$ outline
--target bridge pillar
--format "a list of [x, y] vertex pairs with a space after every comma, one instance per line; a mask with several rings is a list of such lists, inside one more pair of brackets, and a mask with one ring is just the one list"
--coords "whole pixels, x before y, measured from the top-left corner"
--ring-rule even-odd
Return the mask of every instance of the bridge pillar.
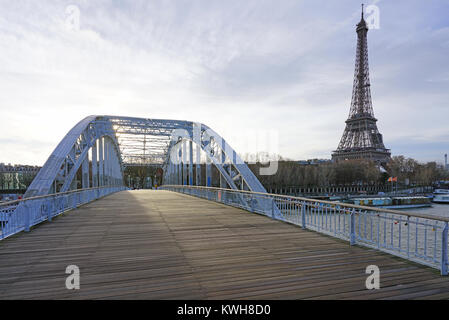
[[107, 184], [108, 186], [112, 185], [112, 164], [111, 149], [111, 145], [109, 141], [109, 139], [107, 139]]
[[110, 186], [114, 185], [114, 155], [113, 148], [112, 144], [108, 141], [109, 164], [109, 184]]
[[175, 184], [175, 180], [174, 182], [175, 176], [175, 166], [171, 161], [170, 166], [170, 175], [169, 184]]
[[[225, 142], [223, 138], [222, 141], [222, 145], [220, 161], [220, 166], [226, 171], [225, 167], [226, 157], [224, 152], [224, 148]], [[226, 181], [222, 175], [220, 173], [220, 188], [227, 188], [227, 184]]]
[[113, 186], [117, 186], [118, 185], [118, 181], [117, 166], [118, 162], [117, 158], [116, 153], [112, 144], [111, 145], [111, 171], [112, 181], [111, 181]]
[[179, 143], [177, 149], [177, 168], [177, 172], [178, 176], [177, 177], [177, 183], [178, 185], [182, 185], [182, 145], [183, 144]]
[[176, 183], [177, 185], [181, 185], [182, 183], [182, 177], [181, 162], [179, 162], [176, 166], [177, 175], [177, 179]]
[[117, 155], [114, 147], [113, 151], [114, 157], [114, 185], [117, 186], [118, 186], [119, 182], [118, 165], [118, 160]]
[[186, 140], [183, 140], [182, 143], [182, 185], [187, 185], [187, 152]]
[[189, 180], [189, 185], [192, 186], [193, 184], [193, 148], [192, 141], [190, 140], [188, 141], [189, 151], [189, 161], [188, 159], [189, 165], [189, 172], [188, 176]]
[[93, 144], [91, 151], [92, 153], [92, 187], [98, 187], [98, 172], [97, 153], [98, 155], [97, 147], [97, 143], [96, 140]]
[[99, 167], [98, 182], [98, 186], [103, 186], [104, 184], [104, 150], [103, 139], [101, 136], [98, 140], [99, 158]]
[[108, 141], [108, 185], [111, 186], [113, 185], [113, 178], [114, 180], [113, 173], [113, 164], [114, 166], [113, 158], [112, 145], [109, 141], [109, 138]]
[[109, 164], [108, 165], [109, 170], [108, 174], [109, 178], [109, 184], [110, 186], [113, 185], [113, 149], [112, 145], [108, 140], [108, 160]]
[[118, 185], [118, 179], [117, 168], [118, 160], [116, 154], [115, 149], [112, 145], [111, 152], [113, 156], [113, 161], [112, 166], [113, 172], [112, 170], [113, 181], [113, 185], [116, 186]]
[[[123, 184], [123, 180], [122, 171], [120, 167], [120, 161], [116, 151], [115, 153], [114, 151], [115, 165], [115, 185], [118, 186]], [[115, 148], [114, 149], [115, 151]]]
[[87, 153], [85, 158], [82, 163], [81, 167], [82, 173], [82, 188], [89, 188], [89, 154]]
[[163, 179], [164, 179], [163, 184], [171, 184], [171, 163], [169, 158], [169, 161], [166, 167], [166, 170], [164, 170], [164, 174]]
[[103, 154], [103, 185], [106, 186], [107, 184], [107, 174], [108, 174], [107, 170], [108, 162], [108, 156], [107, 151], [108, 153], [107, 146], [107, 141], [105, 138], [103, 141], [103, 149], [104, 147]]
[[206, 157], [206, 185], [207, 187], [211, 187], [212, 185], [211, 168], [211, 161], [209, 157]]
[[104, 139], [104, 179], [104, 184], [105, 186], [109, 185], [109, 147], [107, 139]]
[[109, 184], [110, 186], [114, 185], [114, 156], [113, 147], [111, 143], [108, 143], [109, 159]]
[[200, 143], [198, 138], [198, 142], [196, 145], [196, 176], [195, 181], [196, 179], [196, 185], [199, 186], [201, 185], [201, 148], [199, 143]]

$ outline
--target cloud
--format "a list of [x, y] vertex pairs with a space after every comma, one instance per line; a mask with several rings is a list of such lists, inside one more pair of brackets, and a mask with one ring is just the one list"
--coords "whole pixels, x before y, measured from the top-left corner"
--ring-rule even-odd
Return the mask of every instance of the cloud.
[[[250, 132], [276, 130], [279, 134], [279, 153], [292, 159], [326, 157], [337, 147], [349, 111], [356, 44], [355, 25], [360, 18], [360, 6], [352, 1], [244, 1], [111, 1], [65, 1], [41, 2], [18, 0], [0, 3], [0, 135], [18, 143], [0, 142], [1, 162], [42, 164], [59, 141], [76, 122], [89, 114], [111, 114], [142, 117], [184, 119], [203, 122], [222, 134], [239, 153], [244, 154], [248, 145], [245, 138]], [[439, 159], [439, 155], [449, 151], [447, 117], [449, 67], [445, 60], [449, 43], [449, 23], [444, 15], [448, 2], [435, 0], [427, 2], [401, 0], [393, 2], [377, 1], [380, 11], [380, 30], [370, 30], [368, 38], [374, 111], [386, 145], [396, 151], [409, 153], [422, 160]], [[67, 5], [76, 5], [80, 11], [80, 31], [67, 29]], [[397, 14], [406, 6], [407, 14]]]

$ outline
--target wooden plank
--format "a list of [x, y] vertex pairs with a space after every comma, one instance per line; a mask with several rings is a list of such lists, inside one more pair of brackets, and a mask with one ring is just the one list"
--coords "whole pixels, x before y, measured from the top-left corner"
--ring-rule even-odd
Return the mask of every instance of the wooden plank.
[[[246, 211], [185, 195], [163, 191], [128, 191], [112, 195], [77, 209], [35, 228], [29, 233], [22, 233], [0, 242], [0, 299], [396, 299], [449, 299], [449, 279], [439, 275], [437, 271], [372, 249], [351, 246], [346, 242]], [[81, 270], [81, 290], [70, 291], [65, 288], [65, 267], [76, 264]], [[371, 264], [378, 265], [381, 271], [381, 289], [368, 291], [365, 287], [365, 268]]]

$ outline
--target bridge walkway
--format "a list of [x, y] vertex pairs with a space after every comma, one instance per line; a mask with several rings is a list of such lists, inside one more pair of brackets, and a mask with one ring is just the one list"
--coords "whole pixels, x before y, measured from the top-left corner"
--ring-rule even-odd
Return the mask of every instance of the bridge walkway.
[[[449, 299], [449, 278], [440, 276], [438, 271], [370, 249], [350, 245], [346, 242], [246, 211], [185, 195], [166, 191], [125, 191], [104, 198], [79, 208], [33, 229], [30, 233], [22, 233], [0, 242], [0, 299], [392, 299], [416, 298]], [[81, 273], [81, 290], [67, 290], [65, 285], [67, 265], [78, 265]], [[372, 264], [379, 266], [381, 289], [367, 291], [365, 268]]]

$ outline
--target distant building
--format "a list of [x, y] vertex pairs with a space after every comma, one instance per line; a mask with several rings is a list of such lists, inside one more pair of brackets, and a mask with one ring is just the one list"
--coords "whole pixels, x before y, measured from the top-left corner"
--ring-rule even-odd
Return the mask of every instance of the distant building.
[[0, 163], [0, 173], [10, 173], [14, 172], [25, 173], [37, 173], [40, 169], [42, 167], [37, 166], [25, 165], [15, 165]]
[[37, 174], [41, 167], [37, 166], [23, 165], [15, 165], [0, 163], [0, 190], [22, 190], [26, 189]]
[[304, 165], [316, 165], [318, 164], [329, 163], [333, 161], [329, 159], [310, 159], [308, 160], [300, 160], [296, 162], [297, 164]]

